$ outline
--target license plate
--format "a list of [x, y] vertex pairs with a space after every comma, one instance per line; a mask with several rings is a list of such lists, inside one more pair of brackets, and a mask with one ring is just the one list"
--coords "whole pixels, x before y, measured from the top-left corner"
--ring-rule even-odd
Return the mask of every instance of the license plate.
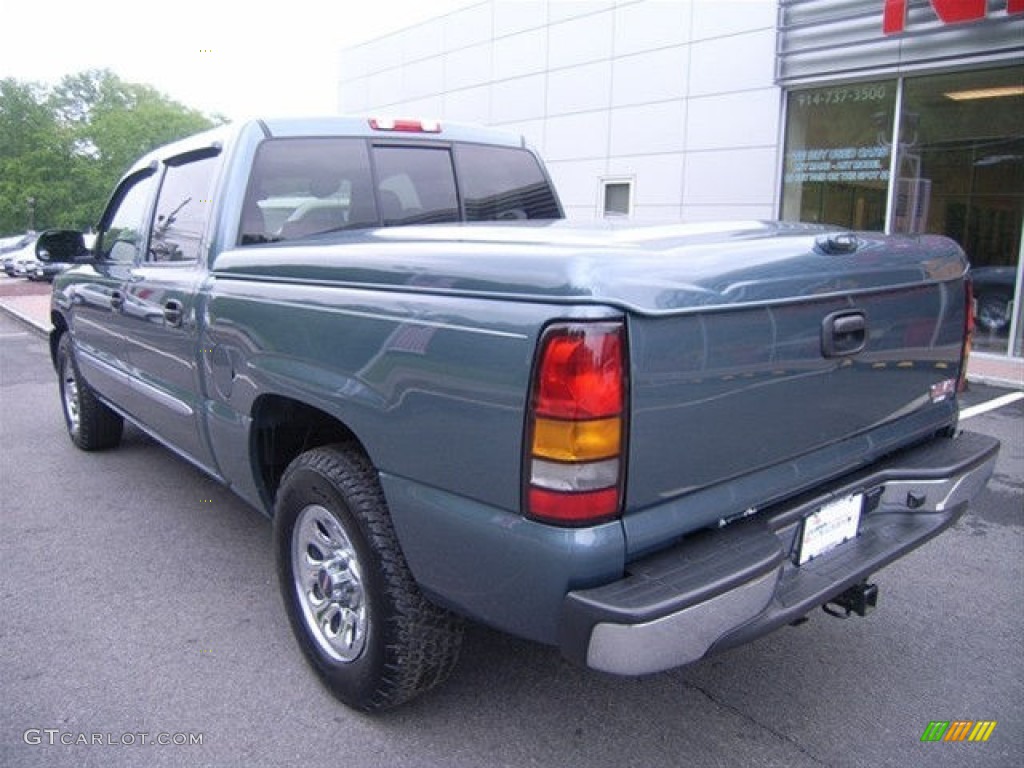
[[847, 541], [856, 537], [863, 505], [863, 494], [854, 494], [824, 505], [805, 519], [803, 529], [799, 553], [798, 564], [802, 565], [812, 559], [832, 550]]

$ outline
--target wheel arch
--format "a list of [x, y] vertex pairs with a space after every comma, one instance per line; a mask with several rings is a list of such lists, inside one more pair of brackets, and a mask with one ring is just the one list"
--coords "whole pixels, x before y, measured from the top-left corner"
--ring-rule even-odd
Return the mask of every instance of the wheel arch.
[[69, 327], [65, 318], [60, 312], [53, 310], [50, 313], [50, 319], [52, 327], [48, 339], [51, 362], [56, 370], [57, 365], [57, 352], [61, 337], [68, 332]]
[[301, 454], [312, 449], [333, 444], [355, 445], [364, 455], [369, 456], [364, 444], [350, 427], [337, 417], [317, 407], [291, 397], [275, 394], [262, 394], [254, 402], [251, 410], [252, 420], [250, 432], [250, 453], [258, 489], [268, 513], [273, 516], [276, 497], [282, 477], [289, 464]]

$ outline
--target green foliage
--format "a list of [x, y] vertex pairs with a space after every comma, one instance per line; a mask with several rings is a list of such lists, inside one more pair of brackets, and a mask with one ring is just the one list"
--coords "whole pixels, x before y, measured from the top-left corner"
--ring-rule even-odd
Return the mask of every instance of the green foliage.
[[0, 79], [0, 235], [24, 231], [30, 224], [29, 198], [34, 199], [34, 223], [37, 230], [53, 227], [87, 228], [95, 224], [117, 180], [137, 158], [157, 147], [224, 122], [220, 117], [209, 117], [165, 97], [150, 86], [127, 83], [108, 70], [93, 70], [65, 77], [54, 87], [8, 79]]

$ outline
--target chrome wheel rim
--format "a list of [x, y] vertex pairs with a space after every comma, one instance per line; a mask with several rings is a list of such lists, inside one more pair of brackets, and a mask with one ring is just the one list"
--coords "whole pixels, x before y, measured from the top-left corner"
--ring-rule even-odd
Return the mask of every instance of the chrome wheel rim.
[[62, 398], [69, 429], [72, 434], [77, 434], [80, 423], [79, 389], [73, 368], [69, 360], [65, 359], [63, 363], [61, 375], [62, 383]]
[[344, 529], [333, 514], [319, 504], [303, 508], [297, 519], [292, 538], [292, 572], [294, 588], [306, 626], [320, 650], [336, 662], [351, 662], [358, 658], [365, 648], [368, 631], [368, 616], [363, 578], [355, 550]]

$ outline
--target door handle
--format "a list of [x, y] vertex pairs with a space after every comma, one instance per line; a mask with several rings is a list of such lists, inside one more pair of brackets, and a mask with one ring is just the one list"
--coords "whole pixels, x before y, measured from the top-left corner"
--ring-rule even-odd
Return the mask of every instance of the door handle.
[[171, 299], [166, 302], [163, 306], [163, 312], [164, 318], [168, 325], [175, 327], [179, 327], [183, 324], [184, 306], [179, 300]]
[[865, 313], [859, 310], [846, 310], [830, 314], [822, 322], [821, 345], [822, 355], [828, 358], [854, 355], [865, 349], [867, 338], [867, 321]]

